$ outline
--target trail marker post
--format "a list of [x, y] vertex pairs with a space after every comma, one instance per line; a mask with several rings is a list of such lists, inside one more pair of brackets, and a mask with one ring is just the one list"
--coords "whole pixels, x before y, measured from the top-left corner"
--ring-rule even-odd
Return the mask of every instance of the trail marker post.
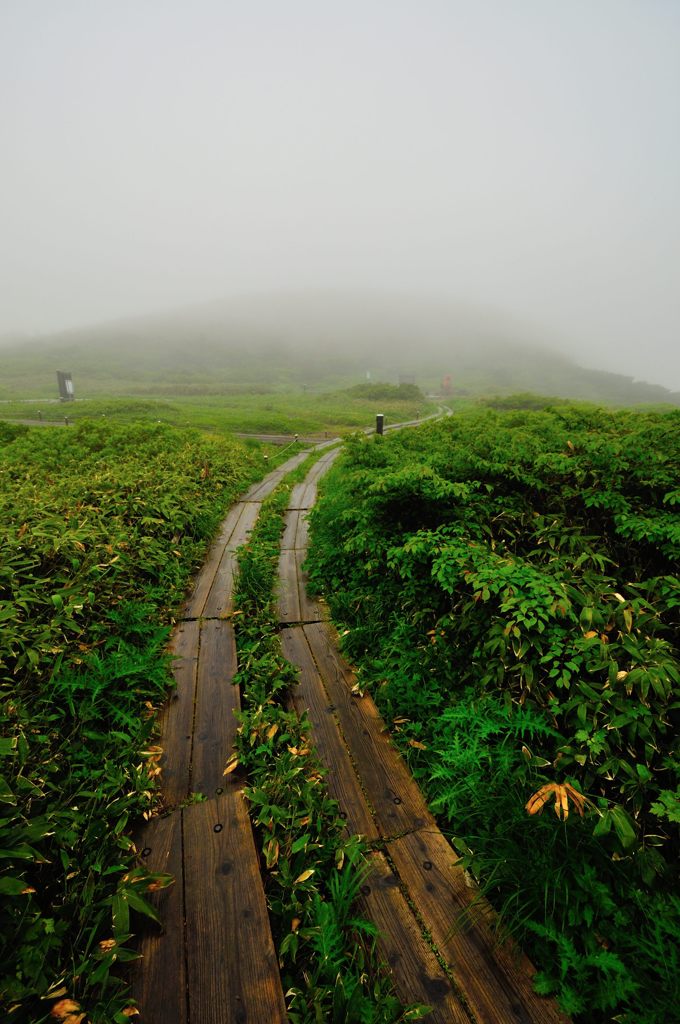
[[384, 414], [376, 414], [376, 434], [383, 435], [384, 429]]

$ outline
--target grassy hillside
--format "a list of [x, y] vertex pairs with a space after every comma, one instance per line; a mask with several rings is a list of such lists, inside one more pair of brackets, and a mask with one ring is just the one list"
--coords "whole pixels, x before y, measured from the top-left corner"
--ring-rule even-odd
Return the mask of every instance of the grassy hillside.
[[199, 307], [174, 314], [122, 321], [20, 342], [10, 338], [0, 348], [0, 399], [49, 397], [56, 394], [55, 371], [61, 369], [73, 372], [77, 397], [89, 398], [100, 395], [176, 397], [180, 395], [235, 395], [258, 390], [300, 392], [333, 390], [361, 382], [369, 372], [373, 378], [396, 382], [401, 374], [411, 376], [426, 390], [438, 390], [443, 376], [450, 375], [455, 395], [526, 391], [621, 404], [680, 402], [680, 394], [615, 373], [587, 370], [545, 346], [518, 327], [478, 311], [396, 296], [322, 295], [268, 295]]

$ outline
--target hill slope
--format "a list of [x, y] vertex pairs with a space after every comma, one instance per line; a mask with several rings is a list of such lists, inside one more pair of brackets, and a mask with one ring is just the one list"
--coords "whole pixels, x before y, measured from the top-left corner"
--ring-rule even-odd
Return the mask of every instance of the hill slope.
[[526, 330], [492, 314], [433, 299], [366, 293], [316, 293], [254, 295], [154, 316], [123, 320], [29, 340], [7, 339], [0, 350], [0, 398], [41, 397], [55, 393], [55, 369], [72, 371], [77, 395], [217, 393], [254, 386], [263, 388], [340, 386], [363, 380], [369, 371], [374, 379], [396, 380], [399, 375], [412, 375], [423, 388], [437, 388], [442, 377], [450, 374], [455, 393], [513, 392], [518, 390], [622, 404], [669, 402], [680, 405], [680, 394], [620, 374], [585, 369], [563, 355], [537, 343]]

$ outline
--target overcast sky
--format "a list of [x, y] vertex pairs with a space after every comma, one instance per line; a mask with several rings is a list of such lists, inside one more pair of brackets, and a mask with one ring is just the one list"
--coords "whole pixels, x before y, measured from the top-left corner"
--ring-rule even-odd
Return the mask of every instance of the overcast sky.
[[624, 372], [680, 389], [680, 2], [674, 0], [193, 0], [0, 0], [0, 331], [48, 331], [257, 289], [364, 288], [436, 291], [524, 319], [584, 364]]

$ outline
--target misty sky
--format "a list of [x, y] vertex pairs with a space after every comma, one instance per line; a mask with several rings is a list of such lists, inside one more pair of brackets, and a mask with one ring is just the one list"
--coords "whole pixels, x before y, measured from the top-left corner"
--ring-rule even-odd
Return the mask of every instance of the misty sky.
[[626, 372], [680, 390], [680, 1], [664, 0], [192, 0], [0, 0], [0, 331], [48, 331], [255, 290], [328, 287], [434, 291], [509, 313], [588, 366]]

